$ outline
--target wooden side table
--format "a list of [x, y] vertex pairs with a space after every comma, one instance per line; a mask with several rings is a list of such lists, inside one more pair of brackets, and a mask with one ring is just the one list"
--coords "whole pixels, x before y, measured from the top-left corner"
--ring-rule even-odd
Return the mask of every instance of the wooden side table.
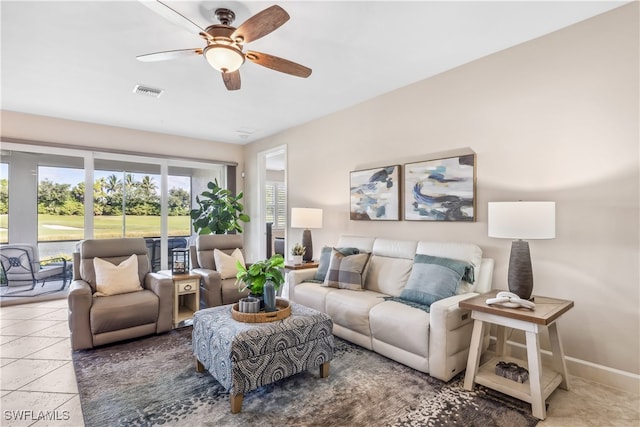
[[174, 290], [173, 327], [176, 328], [181, 324], [186, 325], [192, 319], [193, 315], [199, 308], [199, 301], [200, 275], [194, 274], [172, 275], [170, 270], [158, 271], [159, 273], [173, 278]]
[[[575, 304], [572, 301], [536, 296], [534, 301], [536, 305], [534, 311], [522, 308], [510, 309], [496, 305], [490, 306], [486, 304], [486, 299], [495, 297], [499, 290], [492, 290], [491, 292], [461, 301], [459, 307], [471, 311], [474, 324], [464, 383], [464, 389], [472, 390], [475, 382], [532, 404], [532, 413], [536, 418], [546, 419], [545, 401], [557, 387], [568, 390], [569, 386], [563, 349], [556, 321]], [[524, 330], [526, 339], [527, 362], [506, 356], [506, 327]], [[495, 374], [495, 366], [499, 361], [512, 362], [529, 369], [529, 379], [523, 384]], [[497, 325], [496, 355], [480, 367], [479, 363], [482, 349], [482, 341], [485, 327], [489, 324]], [[545, 327], [548, 329], [552, 353], [552, 369], [543, 369], [540, 352], [539, 332]]]
[[300, 270], [314, 268], [318, 268], [319, 264], [320, 263], [311, 261], [312, 262], [308, 262], [300, 264], [294, 264], [290, 262], [286, 262], [284, 268], [286, 273], [287, 272], [293, 270]]

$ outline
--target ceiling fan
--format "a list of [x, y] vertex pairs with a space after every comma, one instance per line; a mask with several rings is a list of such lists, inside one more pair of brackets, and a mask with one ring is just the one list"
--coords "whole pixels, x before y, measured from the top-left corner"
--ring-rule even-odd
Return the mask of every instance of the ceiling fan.
[[206, 46], [202, 48], [197, 48], [174, 50], [153, 53], [137, 56], [138, 60], [148, 62], [169, 60], [181, 58], [186, 56], [203, 55], [210, 65], [221, 72], [224, 83], [228, 90], [238, 90], [241, 86], [239, 69], [247, 59], [257, 64], [277, 71], [304, 78], [308, 77], [312, 73], [311, 69], [291, 61], [271, 55], [254, 51], [243, 52], [244, 44], [254, 41], [272, 32], [284, 24], [290, 17], [286, 11], [276, 4], [252, 16], [237, 28], [231, 25], [235, 18], [235, 13], [229, 9], [223, 8], [216, 9], [215, 14], [220, 23], [211, 25], [204, 29], [166, 4], [160, 1], [140, 1], [146, 6], [175, 24], [181, 25], [190, 31], [198, 33], [206, 42]]

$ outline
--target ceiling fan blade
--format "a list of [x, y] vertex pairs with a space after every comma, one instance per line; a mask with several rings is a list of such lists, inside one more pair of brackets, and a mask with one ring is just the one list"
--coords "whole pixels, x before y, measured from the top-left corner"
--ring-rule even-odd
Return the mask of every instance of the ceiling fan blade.
[[270, 33], [288, 21], [290, 17], [286, 11], [279, 6], [274, 5], [251, 17], [242, 24], [232, 33], [231, 38], [235, 40], [240, 37], [243, 39], [243, 43], [247, 43], [258, 39]]
[[139, 0], [139, 2], [156, 13], [174, 24], [182, 27], [192, 33], [199, 34], [200, 32], [204, 32], [204, 29], [177, 11], [166, 4], [160, 1]]
[[190, 49], [185, 49], [166, 51], [158, 52], [147, 54], [137, 56], [136, 59], [143, 62], [153, 62], [169, 60], [178, 59], [185, 57], [197, 55], [202, 55], [203, 50], [200, 48], [194, 48]]
[[288, 60], [271, 55], [253, 51], [247, 51], [245, 57], [253, 62], [268, 68], [281, 72], [300, 77], [305, 78], [312, 74], [312, 70], [309, 68]]
[[241, 85], [240, 72], [237, 70], [233, 72], [222, 73], [222, 77], [225, 85], [227, 89], [231, 91], [240, 89]]

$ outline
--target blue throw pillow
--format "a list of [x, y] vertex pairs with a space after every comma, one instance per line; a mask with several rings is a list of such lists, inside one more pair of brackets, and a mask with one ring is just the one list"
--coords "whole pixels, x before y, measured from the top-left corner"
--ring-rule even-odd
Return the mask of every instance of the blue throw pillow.
[[407, 284], [401, 293], [400, 298], [409, 301], [429, 306], [438, 300], [455, 295], [457, 287], [461, 279], [473, 267], [469, 263], [457, 260], [426, 255], [419, 254], [414, 256], [414, 264], [409, 278]]
[[[324, 282], [326, 275], [328, 271], [331, 257], [331, 252], [333, 248], [326, 246], [322, 248], [321, 255], [319, 260], [319, 264], [314, 280]], [[336, 248], [337, 251], [346, 256], [357, 254], [359, 253], [359, 249], [351, 247], [346, 247], [342, 248]]]

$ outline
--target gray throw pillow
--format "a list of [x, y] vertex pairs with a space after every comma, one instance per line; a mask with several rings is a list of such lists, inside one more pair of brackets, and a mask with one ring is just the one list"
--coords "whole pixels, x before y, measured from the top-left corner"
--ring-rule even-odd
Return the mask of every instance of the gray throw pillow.
[[[319, 264], [314, 280], [324, 282], [329, 267], [331, 255], [332, 247], [326, 246], [322, 248], [321, 255], [319, 260]], [[348, 256], [348, 255], [359, 254], [359, 249], [352, 247], [345, 247], [341, 248], [334, 248], [341, 253]]]
[[407, 284], [401, 293], [399, 298], [409, 301], [429, 306], [438, 300], [455, 295], [458, 284], [467, 271], [472, 268], [471, 264], [457, 260], [426, 255], [419, 254], [414, 256], [414, 264], [409, 278]]
[[362, 274], [369, 257], [369, 253], [363, 253], [346, 256], [334, 249], [331, 253], [331, 258], [329, 268], [324, 282], [322, 286], [344, 289], [355, 290], [363, 290], [363, 285]]

